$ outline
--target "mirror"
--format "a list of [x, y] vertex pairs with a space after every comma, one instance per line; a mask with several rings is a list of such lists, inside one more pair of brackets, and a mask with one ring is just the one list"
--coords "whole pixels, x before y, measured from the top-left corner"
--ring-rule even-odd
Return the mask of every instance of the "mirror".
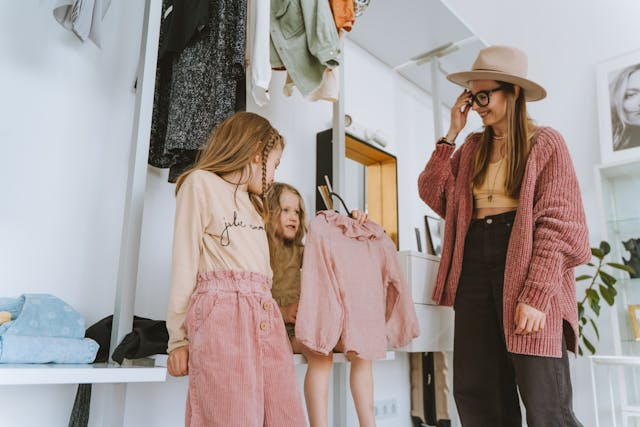
[[[397, 179], [397, 157], [367, 142], [347, 133], [345, 140], [345, 193], [340, 195], [349, 210], [359, 209], [368, 213], [372, 221], [380, 224], [398, 248], [398, 202]], [[317, 133], [317, 141], [316, 186], [324, 185], [326, 176], [331, 177], [333, 169], [331, 160], [332, 146], [332, 129]], [[321, 197], [316, 196], [316, 210], [327, 209]], [[340, 201], [334, 198], [332, 206], [336, 209], [340, 208]]]

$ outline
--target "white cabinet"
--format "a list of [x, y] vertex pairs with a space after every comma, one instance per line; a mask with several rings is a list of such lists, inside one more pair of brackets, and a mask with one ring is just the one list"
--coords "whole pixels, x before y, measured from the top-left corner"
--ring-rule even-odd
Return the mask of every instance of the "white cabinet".
[[410, 251], [400, 251], [399, 258], [404, 274], [412, 293], [412, 298], [415, 303], [419, 304], [436, 305], [431, 298], [437, 274], [440, 258], [436, 256]]
[[[623, 426], [634, 425], [629, 423], [631, 417], [640, 418], [640, 342], [634, 333], [628, 306], [640, 305], [640, 278], [630, 278], [626, 272], [611, 270], [618, 280], [615, 286], [618, 292], [612, 317], [613, 328], [614, 356], [598, 355], [590, 357], [594, 399], [602, 398], [605, 393], [609, 394], [612, 416], [598, 413], [598, 404], [595, 405], [597, 427], [606, 416], [607, 420], [606, 425], [616, 425], [616, 420], [620, 418]], [[631, 239], [640, 239], [640, 203], [638, 197], [640, 193], [640, 158], [631, 158], [618, 162], [596, 166], [595, 170], [599, 201], [603, 217], [603, 239], [611, 244], [611, 252], [606, 261], [622, 263], [624, 258], [629, 259], [630, 255], [622, 243]], [[595, 369], [598, 365], [608, 368], [608, 392], [596, 382]], [[614, 383], [618, 389], [614, 392]]]
[[[608, 261], [622, 263], [624, 258], [629, 260], [630, 254], [625, 248], [623, 243], [632, 239], [640, 239], [640, 202], [638, 198], [640, 191], [640, 158], [604, 165], [597, 165], [596, 170], [597, 183], [599, 187], [599, 203], [602, 209], [603, 217], [603, 237], [611, 244], [611, 251]], [[640, 345], [633, 333], [628, 306], [640, 304], [640, 292], [637, 287], [640, 283], [640, 278], [629, 278], [628, 273], [616, 270], [609, 272], [615, 275], [618, 280], [615, 286], [620, 294], [616, 299], [614, 322], [614, 342], [616, 355], [640, 356]]]
[[409, 352], [420, 352], [453, 351], [454, 313], [451, 307], [437, 306], [431, 297], [439, 264], [439, 257], [412, 251], [400, 251], [398, 255], [406, 279], [411, 292], [420, 328], [420, 335], [409, 344], [398, 350]]

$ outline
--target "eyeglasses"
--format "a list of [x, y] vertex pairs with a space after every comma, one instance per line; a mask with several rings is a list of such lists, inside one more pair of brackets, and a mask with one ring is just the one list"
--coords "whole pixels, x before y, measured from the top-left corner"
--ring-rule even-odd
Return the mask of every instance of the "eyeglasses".
[[504, 87], [501, 85], [496, 88], [489, 90], [480, 91], [475, 94], [473, 93], [470, 101], [470, 105], [473, 105], [474, 101], [479, 107], [486, 107], [490, 102], [490, 94], [497, 91], [502, 90]]

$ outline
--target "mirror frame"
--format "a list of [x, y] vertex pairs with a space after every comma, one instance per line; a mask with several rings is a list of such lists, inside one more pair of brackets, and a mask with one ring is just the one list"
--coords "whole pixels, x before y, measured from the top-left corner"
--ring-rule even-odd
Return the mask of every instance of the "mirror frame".
[[[367, 172], [367, 188], [366, 192], [367, 212], [371, 220], [381, 225], [398, 249], [399, 244], [397, 170], [397, 157], [351, 134], [347, 133], [345, 137], [345, 157], [364, 165]], [[316, 191], [314, 191], [316, 212], [326, 209], [322, 200], [317, 191], [317, 187], [325, 184], [324, 176], [333, 177], [332, 148], [332, 129], [328, 129], [317, 134], [316, 143]]]

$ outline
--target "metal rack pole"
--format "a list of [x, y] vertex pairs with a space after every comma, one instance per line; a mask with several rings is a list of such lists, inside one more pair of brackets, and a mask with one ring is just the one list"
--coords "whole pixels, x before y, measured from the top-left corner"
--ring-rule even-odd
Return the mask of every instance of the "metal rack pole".
[[[110, 349], [110, 355], [125, 335], [131, 331], [133, 321], [144, 201], [147, 173], [147, 167], [156, 69], [161, 13], [161, 2], [157, 0], [145, 0], [136, 88], [135, 107], [132, 128], [131, 147], [129, 160], [119, 262]], [[124, 425], [126, 390], [126, 384], [117, 384], [111, 386], [105, 413], [102, 425], [111, 427]]]

